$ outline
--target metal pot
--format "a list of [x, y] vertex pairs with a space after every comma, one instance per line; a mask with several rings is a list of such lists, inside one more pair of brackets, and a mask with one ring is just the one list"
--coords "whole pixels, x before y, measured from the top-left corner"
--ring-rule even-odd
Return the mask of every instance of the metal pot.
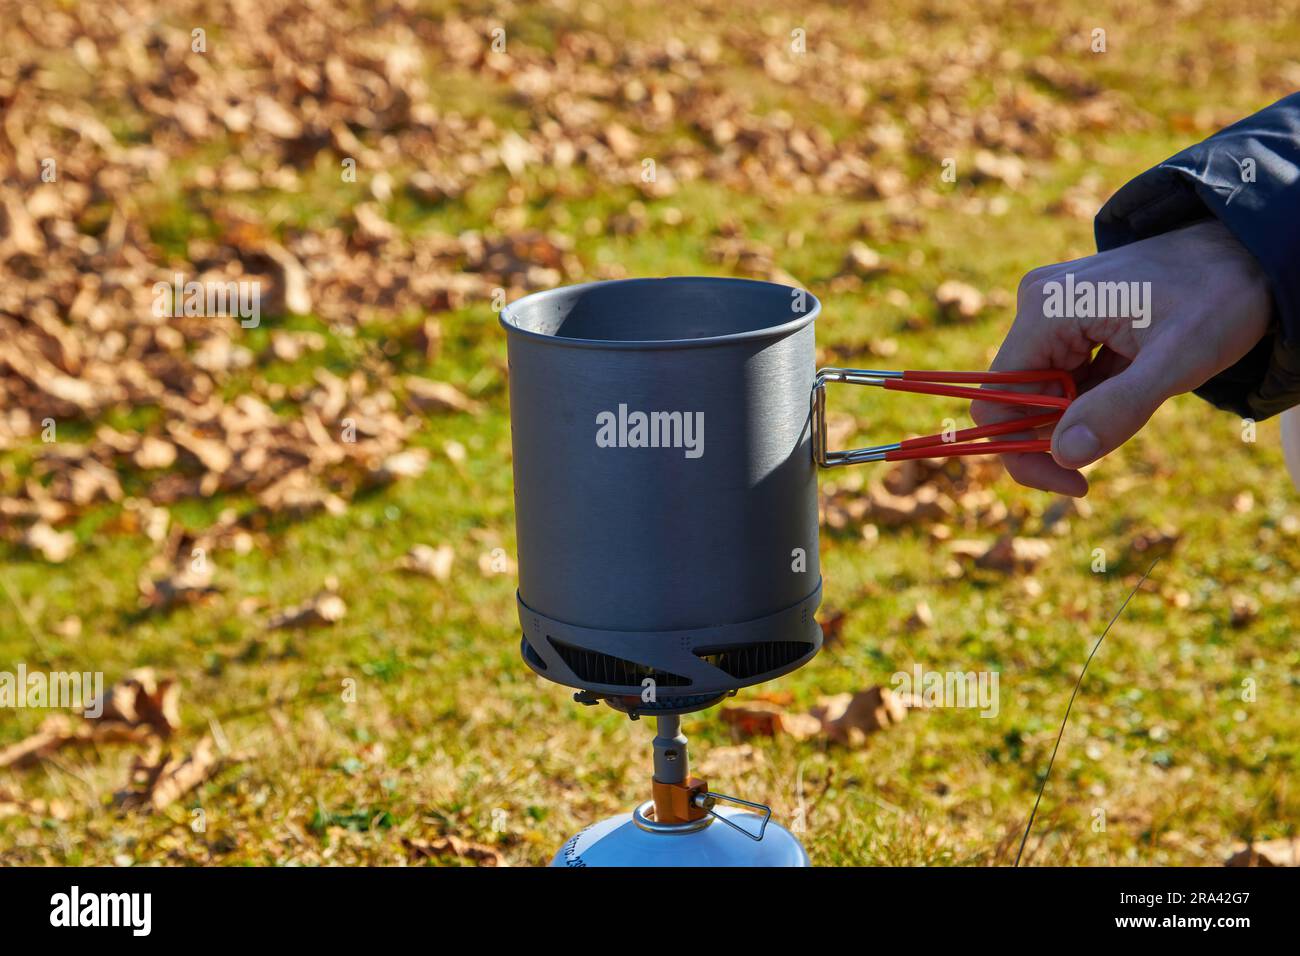
[[814, 613], [821, 600], [816, 472], [810, 423], [810, 400], [815, 378], [814, 323], [821, 305], [807, 291], [750, 280], [694, 277], [597, 282], [529, 295], [503, 309], [500, 318], [508, 338], [519, 578], [518, 602], [524, 661], [543, 677], [605, 697], [634, 696], [648, 712], [656, 702], [678, 709], [790, 672], [815, 656], [823, 641]]

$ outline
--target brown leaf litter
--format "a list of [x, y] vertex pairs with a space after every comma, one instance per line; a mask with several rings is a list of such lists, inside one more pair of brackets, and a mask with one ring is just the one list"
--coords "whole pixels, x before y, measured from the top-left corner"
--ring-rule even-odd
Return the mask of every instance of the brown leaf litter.
[[188, 754], [180, 756], [164, 745], [157, 744], [144, 756], [137, 755], [133, 761], [127, 786], [114, 794], [113, 805], [123, 810], [152, 811], [162, 810], [231, 764], [248, 759], [244, 754], [220, 754], [212, 737], [205, 734]]
[[444, 544], [437, 547], [423, 544], [416, 544], [397, 562], [397, 568], [410, 573], [428, 576], [440, 581], [446, 581], [450, 578], [455, 556], [455, 552], [451, 545]]
[[[433, 361], [442, 338], [438, 314], [572, 280], [620, 275], [616, 263], [589, 269], [575, 256], [568, 229], [528, 229], [524, 199], [537, 189], [532, 169], [576, 167], [607, 187], [631, 187], [648, 203], [701, 179], [762, 198], [810, 193], [880, 202], [888, 232], [919, 227], [916, 212], [937, 197], [930, 177], [912, 177], [909, 166], [959, 153], [974, 182], [1005, 191], [1020, 189], [1035, 160], [1050, 159], [1080, 130], [1141, 128], [1152, 120], [1141, 109], [1047, 58], [1008, 66], [991, 44], [972, 44], [959, 55], [899, 39], [897, 26], [878, 24], [868, 53], [837, 44], [830, 24], [806, 61], [775, 52], [761, 24], [735, 24], [691, 42], [648, 38], [631, 48], [612, 43], [600, 30], [574, 25], [552, 50], [512, 35], [508, 56], [490, 48], [492, 20], [482, 16], [430, 18], [400, 6], [376, 20], [337, 0], [311, 5], [233, 0], [214, 20], [260, 39], [254, 44], [214, 43], [195, 56], [191, 35], [140, 0], [110, 0], [107, 6], [67, 8], [35, 30], [21, 17], [12, 27], [23, 39], [0, 75], [0, 381], [0, 451], [32, 440], [46, 419], [99, 423], [112, 407], [153, 408], [159, 416], [138, 436], [100, 430], [75, 457], [41, 446], [33, 476], [4, 476], [0, 489], [6, 536], [57, 563], [72, 553], [62, 525], [100, 501], [121, 501], [120, 472], [147, 472], [146, 498], [158, 507], [228, 492], [251, 496], [265, 512], [296, 519], [323, 509], [337, 514], [357, 489], [420, 474], [424, 465], [409, 443], [421, 415], [481, 414], [485, 404], [461, 384], [404, 375], [379, 351], [345, 379], [320, 368], [312, 385], [280, 386], [267, 371], [315, 357], [368, 322], [420, 321], [398, 337]], [[253, 355], [238, 315], [157, 315], [154, 287], [183, 280], [260, 283], [265, 323], [309, 314], [332, 333], [274, 328], [267, 347]], [[298, 193], [314, 168], [353, 162], [359, 199], [340, 223], [273, 229], [241, 209], [237, 197], [252, 190]], [[434, 205], [454, 199], [498, 168], [515, 181], [483, 231], [407, 235], [392, 222], [396, 194]], [[215, 229], [164, 251], [155, 244], [141, 192], [194, 155], [193, 142], [227, 141], [227, 155], [186, 165], [179, 200], [206, 215]], [[804, 115], [757, 108], [752, 92], [734, 87], [727, 50], [760, 50], [762, 70], [849, 119], [840, 133]], [[431, 68], [514, 90], [522, 121], [506, 126], [484, 112], [446, 110], [424, 79]], [[736, 273], [792, 282], [778, 249], [753, 240], [741, 222], [728, 221], [711, 238], [710, 256]], [[23, 81], [57, 57], [111, 81], [73, 97], [58, 83]], [[940, 520], [935, 501], [903, 502], [872, 493], [881, 525]], [[994, 70], [1033, 79], [974, 108], [968, 103], [965, 80]], [[935, 290], [940, 311], [967, 320], [984, 306], [979, 292], [958, 282]], [[873, 247], [857, 241], [848, 248], [842, 279], [868, 280], [888, 267]], [[650, 227], [658, 213], [638, 200], [594, 228], [628, 234]], [[122, 142], [100, 117], [108, 104], [128, 104], [133, 135]], [[915, 98], [911, 77], [928, 76], [926, 109], [901, 109]], [[233, 376], [249, 374], [252, 384], [235, 400], [226, 399]], [[42, 157], [59, 156], [57, 182], [42, 182]], [[656, 177], [642, 176], [642, 154], [657, 156]], [[684, 130], [665, 151], [657, 139], [673, 126]], [[832, 520], [874, 520], [852, 507]], [[141, 25], [137, 32], [111, 28], [119, 18]], [[662, 211], [664, 223], [681, 222], [682, 209]]]
[[38, 798], [27, 799], [13, 789], [0, 788], [0, 820], [10, 816], [25, 815], [37, 817], [50, 817], [57, 820], [67, 820], [73, 815], [73, 807], [68, 801], [58, 798], [48, 801]]
[[1225, 861], [1225, 866], [1236, 867], [1300, 867], [1300, 838], [1290, 837], [1250, 843], [1234, 851], [1230, 858]]
[[970, 561], [977, 567], [1007, 574], [1023, 574], [1033, 572], [1052, 552], [1052, 543], [1045, 539], [1022, 537], [1006, 533], [991, 543], [974, 540], [954, 540], [949, 543], [949, 550], [955, 557]]
[[[152, 669], [144, 668], [130, 672], [102, 696], [99, 716], [56, 714], [46, 717], [35, 734], [0, 751], [0, 768], [30, 766], [68, 746], [81, 747], [125, 743], [147, 746], [145, 753], [134, 756], [128, 785], [114, 796], [114, 805], [122, 809], [161, 810], [232, 763], [248, 759], [246, 754], [219, 753], [211, 736], [204, 735], [186, 756], [177, 756], [172, 743], [181, 728], [179, 709], [180, 684], [173, 678], [157, 678]], [[66, 807], [10, 799], [0, 791], [0, 817], [11, 812], [49, 813], [57, 818], [66, 818]]]
[[334, 587], [327, 586], [305, 601], [277, 613], [267, 623], [267, 629], [300, 629], [315, 628], [333, 625], [343, 619], [347, 613], [347, 605]]
[[53, 714], [45, 719], [36, 733], [0, 751], [0, 767], [26, 766], [56, 752], [66, 746], [82, 746], [121, 742], [138, 743], [153, 739], [168, 740], [179, 728], [179, 684], [172, 678], [157, 679], [152, 669], [144, 668], [131, 672], [106, 692], [101, 700], [103, 712], [97, 717], [82, 716], [75, 718], [66, 714]]
[[757, 700], [741, 705], [724, 706], [720, 712], [721, 719], [732, 727], [742, 736], [784, 736], [796, 740], [822, 739], [852, 748], [865, 746], [869, 735], [902, 722], [910, 705], [905, 697], [884, 686], [874, 686], [856, 693], [845, 693], [819, 698], [817, 705], [806, 713], [791, 712], [779, 704], [767, 701]]
[[453, 857], [487, 867], [504, 867], [509, 865], [499, 850], [452, 835], [448, 835], [432, 839], [414, 838], [403, 839], [403, 843], [411, 858], [442, 860]]

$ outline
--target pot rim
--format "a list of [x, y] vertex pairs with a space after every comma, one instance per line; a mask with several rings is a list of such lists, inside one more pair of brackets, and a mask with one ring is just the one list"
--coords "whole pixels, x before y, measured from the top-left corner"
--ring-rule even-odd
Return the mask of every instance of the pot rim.
[[719, 346], [756, 340], [781, 338], [813, 322], [820, 313], [821, 302], [812, 292], [802, 289], [811, 301], [811, 308], [794, 319], [777, 325], [731, 333], [696, 338], [672, 339], [609, 340], [567, 337], [544, 334], [520, 327], [511, 312], [526, 301], [532, 304], [577, 290], [631, 283], [674, 281], [684, 281], [739, 285], [759, 285], [788, 290], [796, 287], [768, 281], [742, 278], [692, 275], [688, 276], [652, 276], [598, 281], [561, 286], [529, 294], [503, 308], [497, 319], [507, 333], [562, 347], [589, 348], [609, 350], [656, 350]]

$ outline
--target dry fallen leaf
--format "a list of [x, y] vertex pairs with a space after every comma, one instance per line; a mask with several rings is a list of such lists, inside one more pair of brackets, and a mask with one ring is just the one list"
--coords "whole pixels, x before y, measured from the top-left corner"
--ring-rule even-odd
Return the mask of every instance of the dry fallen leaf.
[[900, 722], [906, 717], [907, 707], [901, 698], [889, 688], [875, 686], [857, 693], [844, 693], [821, 699], [811, 713], [822, 723], [823, 734], [831, 741], [854, 747], [862, 746], [870, 734]]
[[[104, 744], [118, 742], [140, 742], [152, 739], [168, 739], [179, 727], [179, 684], [173, 679], [157, 680], [152, 670], [146, 668], [133, 671], [107, 691], [97, 703], [102, 704], [102, 711], [98, 717], [83, 717], [76, 719], [66, 714], [54, 714], [44, 720], [36, 733], [0, 751], [0, 767], [28, 765], [69, 745]], [[93, 705], [88, 710], [100, 709]]]
[[844, 611], [834, 607], [823, 607], [817, 618], [823, 634], [823, 646], [827, 648], [834, 646], [839, 641], [848, 617]]
[[843, 265], [843, 271], [862, 277], [871, 277], [887, 270], [880, 253], [861, 242], [853, 242], [849, 247]]
[[943, 520], [953, 512], [951, 501], [932, 485], [920, 485], [911, 494], [901, 495], [892, 494], [880, 485], [873, 485], [869, 490], [869, 508], [867, 515], [875, 524], [891, 527], [915, 523]]
[[179, 705], [180, 684], [175, 678], [158, 679], [151, 668], [142, 668], [130, 672], [106, 692], [102, 701], [102, 714], [93, 720], [99, 724], [121, 723], [131, 727], [146, 726], [165, 740], [180, 728]]
[[1181, 540], [1182, 532], [1176, 528], [1166, 527], [1159, 529], [1149, 529], [1141, 532], [1135, 536], [1131, 543], [1132, 552], [1149, 563], [1158, 558], [1167, 557], [1175, 548]]
[[994, 544], [977, 562], [980, 566], [1008, 572], [1023, 573], [1032, 571], [1052, 553], [1052, 543], [1043, 539], [1019, 537], [1010, 535], [1003, 535]]
[[978, 150], [974, 158], [974, 177], [975, 181], [988, 180], [997, 180], [1014, 189], [1020, 186], [1026, 175], [1024, 162], [1017, 156], [1009, 154], [997, 155], [987, 150]]
[[170, 442], [151, 436], [145, 436], [142, 440], [138, 449], [134, 452], [132, 459], [135, 465], [143, 470], [164, 469], [169, 467], [175, 462], [177, 455], [176, 446]]
[[398, 563], [399, 569], [435, 578], [440, 581], [447, 581], [450, 577], [455, 555], [454, 548], [446, 544], [435, 547], [423, 544], [413, 545]]
[[198, 602], [220, 593], [220, 588], [213, 584], [213, 568], [211, 564], [189, 562], [178, 570], [158, 578], [141, 577], [139, 587], [143, 606], [158, 611], [166, 611], [180, 605]]
[[450, 856], [473, 862], [480, 866], [503, 867], [508, 865], [501, 853], [494, 848], [449, 835], [429, 840], [414, 838], [405, 839], [403, 843], [412, 857], [418, 859], [436, 859]]
[[64, 714], [55, 714], [45, 719], [36, 733], [25, 738], [0, 750], [0, 768], [13, 766], [20, 767], [30, 764], [56, 751], [65, 745], [77, 739], [73, 722]]
[[906, 715], [908, 705], [905, 699], [888, 688], [876, 686], [857, 693], [845, 693], [822, 698], [809, 713], [792, 713], [775, 703], [757, 700], [744, 705], [723, 707], [719, 716], [742, 736], [787, 736], [797, 740], [807, 740], [821, 736], [832, 742], [854, 747], [862, 746], [869, 735], [883, 728], [899, 723]]
[[1224, 865], [1233, 867], [1300, 867], [1300, 838], [1290, 837], [1252, 843], [1235, 851]]
[[81, 635], [83, 627], [82, 619], [77, 615], [71, 614], [64, 617], [55, 624], [52, 628], [53, 632], [63, 637], [74, 639]]
[[261, 250], [273, 262], [275, 283], [280, 302], [285, 311], [294, 314], [304, 315], [312, 312], [312, 298], [310, 292], [310, 276], [295, 256], [282, 246], [267, 242]]
[[1235, 593], [1230, 596], [1230, 626], [1234, 628], [1242, 628], [1252, 622], [1259, 615], [1259, 605], [1256, 600], [1246, 595]]
[[921, 600], [916, 603], [913, 612], [904, 624], [910, 630], [920, 630], [931, 627], [934, 622], [934, 615], [927, 601]]
[[517, 562], [501, 548], [496, 548], [480, 555], [478, 561], [478, 565], [481, 575], [490, 576], [501, 574], [512, 575], [517, 573]]
[[429, 453], [424, 448], [415, 448], [391, 455], [384, 459], [380, 465], [370, 471], [369, 477], [370, 481], [377, 484], [386, 484], [402, 478], [419, 477], [427, 467], [429, 462]]
[[806, 739], [816, 734], [820, 729], [820, 723], [806, 715], [791, 714], [778, 705], [761, 701], [754, 701], [745, 705], [725, 706], [720, 711], [721, 719], [735, 728], [741, 736], [768, 736], [787, 735], [799, 740]]
[[204, 735], [188, 755], [181, 758], [162, 746], [146, 757], [137, 757], [133, 762], [128, 786], [114, 794], [114, 804], [124, 810], [162, 810], [233, 762], [245, 759], [242, 755], [219, 755], [212, 736]]
[[468, 454], [467, 450], [463, 444], [454, 440], [447, 440], [443, 445], [443, 450], [448, 459], [459, 469], [464, 465], [468, 458]]
[[456, 411], [471, 414], [481, 414], [485, 408], [482, 403], [469, 398], [454, 386], [448, 383], [435, 381], [415, 376], [409, 376], [403, 381], [409, 397], [414, 404], [422, 410]]
[[803, 713], [785, 713], [780, 719], [779, 728], [781, 732], [795, 740], [805, 740], [813, 738], [823, 730], [822, 722], [816, 715]]
[[1064, 496], [1058, 496], [1043, 512], [1041, 520], [1042, 533], [1063, 533], [1067, 530], [1066, 525], [1067, 518], [1077, 514], [1086, 518], [1089, 513], [1089, 506], [1078, 504], [1084, 499], [1076, 499]]
[[169, 427], [169, 431], [176, 444], [193, 455], [205, 468], [216, 474], [224, 473], [232, 465], [232, 452], [227, 445], [217, 440], [203, 437], [192, 430], [173, 422]]
[[1052, 553], [1052, 543], [1044, 539], [1019, 537], [1007, 534], [1000, 537], [991, 544], [980, 541], [961, 539], [948, 542], [949, 551], [956, 557], [973, 561], [976, 566], [1005, 573], [1030, 573]]
[[48, 802], [39, 798], [25, 799], [17, 791], [0, 788], [0, 819], [10, 816], [25, 814], [37, 817], [48, 817], [58, 820], [67, 820], [72, 816], [73, 807], [65, 800], [56, 797]]
[[26, 547], [38, 553], [47, 561], [54, 563], [62, 563], [75, 551], [76, 537], [71, 531], [58, 532], [43, 521], [38, 521], [27, 529], [23, 535], [22, 542]]
[[306, 601], [278, 613], [271, 618], [267, 625], [268, 629], [278, 629], [309, 628], [333, 625], [344, 618], [347, 612], [347, 605], [340, 596], [332, 590], [325, 589]]
[[983, 311], [985, 304], [985, 296], [972, 286], [952, 279], [941, 284], [935, 291], [935, 301], [942, 315], [951, 320], [970, 320], [976, 318]]

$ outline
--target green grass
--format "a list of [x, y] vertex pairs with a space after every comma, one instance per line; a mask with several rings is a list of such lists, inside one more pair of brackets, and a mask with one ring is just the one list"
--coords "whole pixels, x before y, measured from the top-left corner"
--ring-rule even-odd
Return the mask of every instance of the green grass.
[[[157, 816], [121, 816], [107, 805], [131, 763], [125, 746], [66, 754], [38, 769], [0, 774], [0, 786], [72, 805], [66, 821], [25, 814], [0, 819], [0, 860], [61, 863], [393, 863], [407, 859], [401, 839], [449, 833], [499, 847], [512, 864], [541, 864], [578, 828], [647, 798], [651, 726], [570, 702], [568, 691], [535, 678], [519, 660], [513, 576], [480, 574], [478, 556], [497, 547], [515, 553], [503, 336], [486, 302], [441, 317], [445, 342], [435, 362], [401, 354], [397, 368], [457, 384], [489, 405], [484, 417], [431, 415], [415, 441], [434, 453], [427, 475], [354, 500], [346, 513], [273, 526], [263, 549], [215, 555], [220, 596], [164, 615], [139, 610], [137, 580], [155, 550], [143, 537], [115, 530], [120, 506], [102, 506], [76, 522], [77, 555], [56, 567], [0, 545], [0, 659], [39, 668], [102, 669], [108, 681], [144, 664], [181, 678], [187, 742], [214, 726], [250, 757]], [[1256, 444], [1241, 442], [1239, 421], [1186, 396], [1168, 404], [1137, 439], [1093, 469], [1090, 516], [1072, 518], [1031, 582], [997, 575], [945, 576], [948, 554], [919, 528], [882, 529], [878, 543], [824, 529], [821, 541], [826, 603], [848, 614], [838, 645], [764, 690], [788, 691], [805, 708], [823, 694], [867, 688], [918, 662], [937, 670], [999, 669], [1002, 711], [988, 721], [962, 711], [917, 712], [858, 751], [787, 740], [755, 740], [762, 766], [709, 780], [716, 789], [771, 803], [782, 822], [804, 807], [803, 840], [816, 864], [1006, 864], [1016, 847], [1079, 667], [1146, 563], [1129, 549], [1139, 531], [1171, 524], [1184, 534], [1098, 652], [1079, 696], [1030, 844], [1034, 863], [1218, 863], [1236, 840], [1292, 834], [1300, 815], [1296, 620], [1300, 507], [1284, 471], [1276, 424], [1262, 423]], [[1056, 18], [1034, 8], [915, 3], [860, 12], [819, 7], [808, 14], [813, 45], [829, 31], [845, 55], [931, 63], [923, 48], [962, 50], [975, 33], [1030, 60], [1096, 23], [1114, 23], [1112, 51], [1093, 60], [1072, 53], [1071, 65], [1134, 106], [1143, 122], [1076, 136], [1077, 157], [1032, 160], [1025, 189], [942, 184], [926, 160], [906, 158], [909, 174], [938, 194], [914, 233], [890, 230], [881, 201], [780, 192], [760, 197], [702, 179], [653, 201], [575, 170], [529, 169], [522, 181], [528, 227], [567, 233], [588, 272], [616, 266], [631, 275], [725, 272], [706, 255], [719, 225], [731, 220], [820, 295], [864, 222], [893, 270], [852, 292], [823, 294], [821, 346], [896, 338], [898, 366], [983, 368], [1012, 317], [1005, 307], [965, 325], [932, 322], [931, 290], [948, 277], [1010, 294], [1030, 267], [1091, 252], [1091, 224], [1045, 212], [1086, 171], [1111, 188], [1205, 133], [1179, 129], [1170, 116], [1202, 106], [1243, 114], [1277, 96], [1275, 78], [1300, 35], [1293, 19], [1264, 28], [1250, 9], [1219, 3], [1213, 20], [1092, 4]], [[668, 15], [661, 4], [611, 7], [602, 23], [516, 6], [509, 15], [513, 44], [546, 51], [560, 29], [597, 29], [644, 39], [729, 37], [768, 16], [774, 43], [800, 22], [782, 5], [719, 3]], [[211, 205], [182, 186], [190, 170], [231, 145], [181, 155], [163, 181], [140, 185], [136, 198], [163, 253], [182, 254], [189, 237], [217, 235]], [[237, 205], [288, 228], [334, 227], [367, 192], [341, 184], [329, 153], [304, 173], [301, 192], [242, 194]], [[805, 83], [783, 85], [763, 75], [756, 59], [723, 43], [721, 83], [749, 95], [756, 111], [782, 108], [848, 137], [857, 129]], [[399, 193], [385, 213], [408, 234], [486, 230], [511, 182], [498, 170], [477, 181], [461, 200], [424, 206]], [[863, 443], [962, 415], [961, 403], [842, 388], [832, 400], [859, 419]], [[492, 118], [501, 128], [533, 122], [505, 83], [444, 64], [428, 79], [439, 109]], [[352, 340], [309, 318], [291, 324], [328, 333], [326, 353], [259, 373], [290, 385], [307, 380], [316, 361], [341, 374], [420, 318], [412, 315], [361, 327]], [[256, 597], [273, 609], [307, 598], [334, 574], [350, 612], [337, 626], [300, 635], [267, 634], [239, 602]], [[452, 544], [456, 568], [447, 582], [401, 575], [391, 567], [413, 543]], [[714, 710], [686, 719], [696, 762], [737, 741]], [[1000, 479], [991, 490], [1032, 535], [1049, 497]], [[622, 212], [633, 199], [644, 202], [648, 226], [635, 236], [587, 235], [581, 224]], [[880, 83], [899, 119], [931, 79], [913, 72]], [[199, 530], [240, 498], [175, 506], [172, 519]], [[46, 714], [17, 710], [0, 727], [0, 745], [31, 733]], [[954, 198], [1007, 193], [1002, 216], [971, 215]], [[969, 103], [1027, 80], [1013, 72], [971, 82]], [[1260, 615], [1238, 629], [1230, 625], [1232, 594], [1257, 599]], [[1176, 67], [1180, 57], [1207, 63], [1211, 80], [1189, 87]], [[904, 625], [919, 600], [931, 605], [935, 624], [917, 631]], [[120, 410], [107, 419], [120, 429], [146, 425], [149, 412]], [[675, 126], [645, 138], [648, 152], [692, 131]], [[78, 637], [61, 636], [57, 624], [74, 613], [84, 624]], [[18, 449], [3, 464], [25, 474], [31, 450]], [[1233, 65], [1228, 45], [1257, 55], [1250, 66]], [[442, 450], [452, 440], [469, 452], [459, 467]], [[1091, 572], [1095, 548], [1106, 549], [1108, 573]], [[1256, 504], [1243, 514], [1230, 503], [1248, 489]], [[356, 680], [357, 702], [342, 701], [343, 680]], [[206, 811], [206, 832], [189, 827], [195, 807]], [[907, 308], [885, 301], [890, 288], [909, 294]], [[244, 335], [257, 350], [274, 324]], [[1247, 677], [1258, 687], [1253, 704], [1240, 699]], [[993, 537], [956, 521], [956, 536]], [[663, 223], [668, 207], [683, 212], [680, 226]], [[912, 16], [922, 6], [936, 13], [931, 25]], [[893, 44], [865, 26], [887, 25]], [[139, 130], [128, 114], [114, 128]]]

